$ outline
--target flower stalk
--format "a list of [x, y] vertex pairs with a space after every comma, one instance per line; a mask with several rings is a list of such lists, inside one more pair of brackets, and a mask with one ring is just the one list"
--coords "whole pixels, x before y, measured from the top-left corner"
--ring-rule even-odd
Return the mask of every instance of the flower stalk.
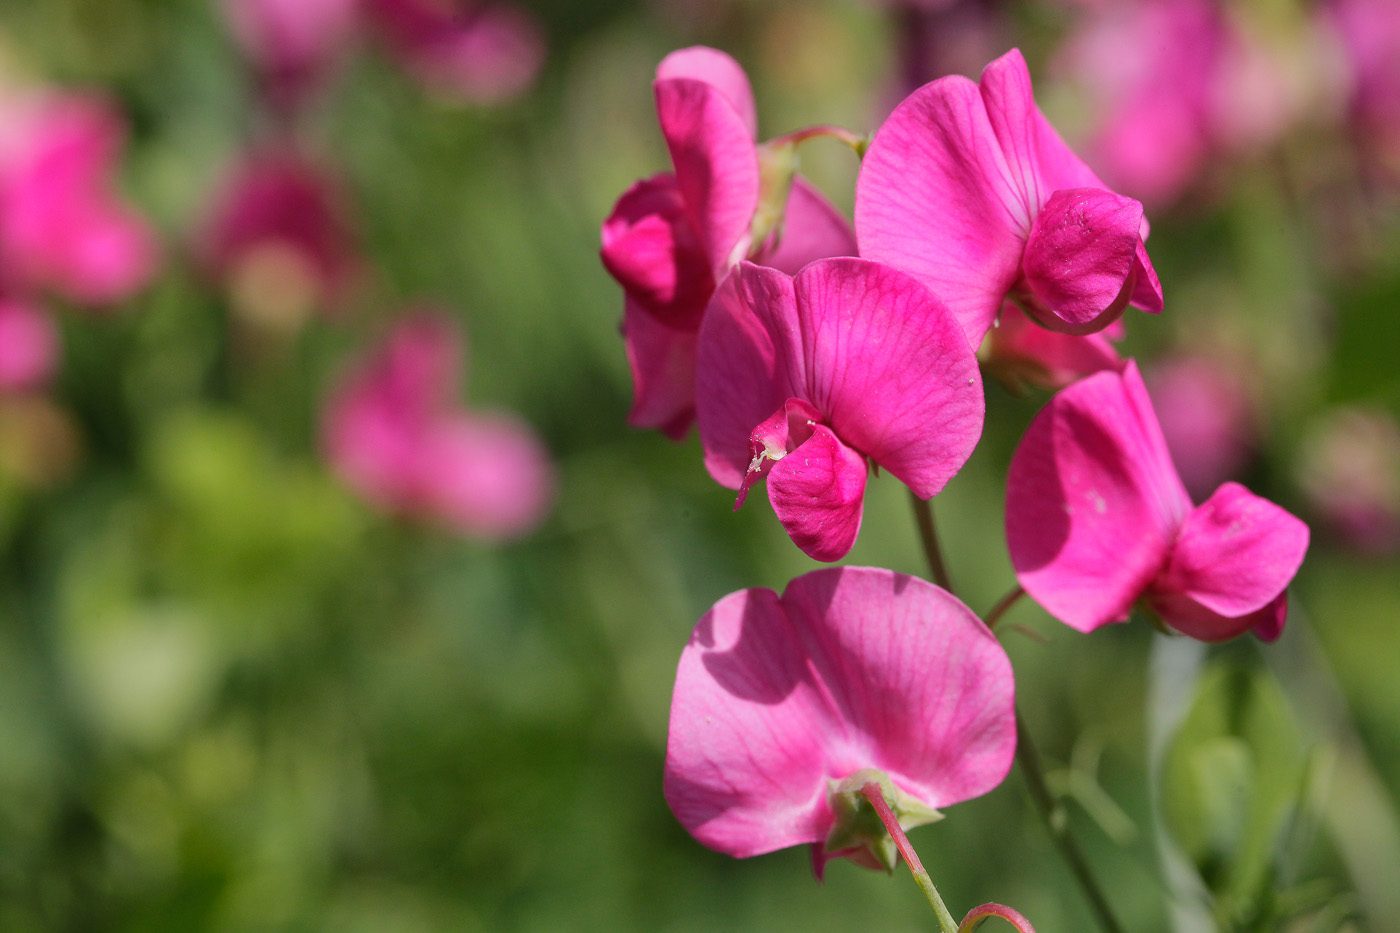
[[941, 933], [958, 933], [959, 928], [945, 904], [890, 807], [879, 784], [869, 780], [861, 788], [861, 792], [870, 802], [898, 848], [916, 882], [922, 890], [937, 916]]

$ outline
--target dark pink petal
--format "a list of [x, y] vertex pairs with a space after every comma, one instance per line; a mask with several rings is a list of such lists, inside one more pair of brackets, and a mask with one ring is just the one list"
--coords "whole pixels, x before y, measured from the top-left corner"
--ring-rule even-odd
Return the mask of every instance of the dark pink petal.
[[792, 394], [779, 379], [773, 341], [761, 320], [754, 314], [740, 285], [742, 266], [721, 282], [702, 322], [695, 359], [694, 398], [697, 425], [707, 469], [715, 481], [728, 488], [739, 489], [752, 459], [749, 443], [754, 428], [772, 415]]
[[1121, 371], [1125, 365], [1111, 341], [1122, 336], [1113, 328], [1082, 336], [1073, 336], [1049, 330], [1037, 324], [1013, 304], [1008, 303], [1003, 309], [994, 328], [989, 331], [979, 355], [990, 373], [1013, 384], [1023, 382], [1051, 389], [1058, 389], [1082, 377], [1104, 370]]
[[622, 329], [634, 388], [634, 401], [628, 416], [628, 425], [639, 428], [655, 428], [677, 441], [684, 437], [695, 418], [695, 386], [697, 334], [668, 327], [629, 298], [625, 302]]
[[788, 198], [781, 237], [776, 249], [760, 257], [761, 263], [793, 276], [808, 263], [818, 259], [841, 256], [856, 256], [857, 250], [854, 233], [849, 222], [821, 193], [801, 176], [796, 176]]
[[977, 344], [993, 322], [1004, 297], [1019, 277], [1021, 254], [1030, 223], [1024, 195], [1009, 179], [1007, 166], [977, 85], [960, 76], [950, 76], [927, 84], [905, 99], [878, 130], [862, 163], [856, 189], [855, 226], [861, 256], [900, 268], [916, 276], [953, 310], [971, 343]]
[[1153, 588], [1159, 593], [1182, 593], [1211, 611], [1234, 618], [1252, 613], [1276, 599], [1286, 588], [1300, 566], [1308, 546], [1309, 532], [1306, 524], [1278, 506], [1258, 496], [1236, 483], [1226, 483], [1186, 517], [1166, 569]]
[[767, 475], [773, 464], [807, 440], [823, 416], [802, 399], [789, 398], [780, 409], [754, 429], [750, 436], [750, 461], [734, 506], [736, 511], [742, 506], [752, 485]]
[[1288, 597], [1286, 591], [1264, 609], [1251, 615], [1252, 624], [1251, 630], [1256, 637], [1267, 643], [1272, 643], [1280, 637], [1285, 623], [1288, 609]]
[[673, 175], [666, 173], [636, 183], [622, 195], [602, 227], [601, 261], [631, 299], [671, 327], [695, 331], [715, 286], [708, 259], [687, 215]]
[[1032, 422], [1013, 457], [1008, 476], [1006, 523], [1008, 546], [1017, 577], [1026, 592], [1055, 617], [1083, 632], [1127, 618], [1132, 606], [1166, 566], [1177, 531], [1192, 506], [1176, 474], [1136, 365], [1130, 361], [1123, 373], [1102, 372], [1079, 381], [1058, 393]]
[[27, 302], [0, 297], [0, 393], [27, 391], [41, 388], [48, 383], [56, 367], [59, 349], [59, 335], [50, 316]]
[[863, 259], [839, 258], [810, 263], [795, 279], [806, 394], [843, 442], [867, 455], [925, 499], [936, 494], [967, 460], [980, 437], [984, 411], [981, 379], [974, 353], [952, 313], [919, 281], [897, 269]]
[[1276, 640], [1282, 632], [1287, 614], [1287, 595], [1286, 590], [1262, 608], [1239, 617], [1231, 617], [1215, 612], [1184, 594], [1178, 592], [1150, 593], [1146, 601], [1149, 608], [1169, 627], [1186, 636], [1207, 642], [1219, 642], [1229, 640], [1251, 630], [1266, 643]]
[[1100, 330], [1118, 318], [1127, 306], [1135, 288], [1143, 213], [1141, 203], [1102, 189], [1084, 188], [1054, 191], [1036, 218], [1024, 251], [1023, 270], [1030, 298], [1025, 307], [1044, 327], [1078, 336]]
[[421, 491], [421, 507], [460, 533], [478, 539], [498, 541], [516, 538], [532, 530], [545, 517], [552, 497], [553, 473], [547, 454], [532, 430], [518, 419], [500, 414], [469, 414], [441, 418], [426, 438], [420, 453], [418, 484]]
[[741, 66], [726, 53], [709, 47], [697, 46], [671, 52], [657, 67], [656, 77], [658, 81], [680, 78], [694, 79], [714, 87], [734, 109], [747, 129], [750, 139], [757, 139], [757, 125], [756, 108], [750, 83]]
[[842, 443], [826, 425], [816, 425], [811, 436], [795, 450], [775, 462], [768, 475], [768, 493], [774, 512], [796, 545], [809, 556], [818, 561], [835, 561], [845, 556], [853, 545], [860, 528], [867, 468], [864, 456]]
[[717, 281], [747, 249], [749, 231], [759, 198], [759, 166], [754, 138], [738, 111], [715, 86], [690, 78], [674, 78], [656, 81], [654, 87], [660, 124], [672, 159], [677, 182], [689, 217]]
[[884, 770], [899, 789], [931, 807], [942, 807], [988, 792], [1005, 776], [1014, 753], [1013, 679], [1006, 655], [989, 631], [955, 598], [926, 582], [879, 569], [835, 567], [794, 579], [781, 599], [769, 590], [749, 590], [726, 597], [701, 619], [680, 661], [671, 711], [664, 794], [680, 822], [702, 843], [732, 856], [745, 857], [796, 844], [824, 841], [832, 825], [827, 786], [864, 767]]
[[1134, 283], [1129, 303], [1132, 306], [1149, 313], [1160, 313], [1164, 308], [1161, 284], [1146, 250], [1145, 243], [1140, 239], [1137, 245], [1133, 271]]

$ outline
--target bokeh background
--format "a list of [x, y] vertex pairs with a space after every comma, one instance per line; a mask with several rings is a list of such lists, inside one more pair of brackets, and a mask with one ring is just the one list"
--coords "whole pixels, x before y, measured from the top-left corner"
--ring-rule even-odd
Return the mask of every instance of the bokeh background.
[[[597, 262], [598, 226], [628, 184], [668, 167], [649, 91], [654, 65], [671, 49], [704, 42], [735, 54], [754, 80], [763, 136], [821, 122], [869, 132], [910, 87], [947, 71], [972, 74], [1013, 44], [1025, 51], [1048, 115], [1118, 190], [1146, 201], [1168, 310], [1157, 319], [1130, 312], [1127, 339], [1201, 484], [1234, 477], [1307, 519], [1315, 532], [1282, 641], [1202, 647], [1153, 633], [1144, 620], [1081, 637], [1023, 601], [1005, 622], [1022, 708], [1071, 821], [1128, 929], [1400, 929], [1400, 430], [1400, 93], [1400, 14], [1392, 3], [976, 2], [520, 0], [498, 45], [467, 43], [466, 65], [414, 57], [414, 29], [392, 30], [393, 9], [310, 32], [325, 55], [289, 90], [225, 5], [206, 0], [6, 0], [0, 7], [0, 96], [65, 93], [105, 100], [126, 131], [111, 165], [116, 196], [151, 227], [160, 253], [139, 287], [99, 307], [45, 287], [32, 296], [61, 338], [50, 378], [0, 394], [0, 929], [18, 931], [931, 929], [927, 908], [912, 882], [836, 863], [818, 887], [802, 850], [737, 862], [699, 847], [670, 816], [660, 789], [674, 663], [697, 617], [724, 593], [783, 584], [816, 565], [795, 550], [759, 495], [741, 512], [703, 470], [699, 445], [625, 427], [631, 387], [618, 329], [622, 294]], [[466, 362], [461, 405], [511, 413], [533, 427], [553, 466], [552, 506], [529, 532], [502, 536], [364, 499], [324, 456], [321, 416], [335, 389], [405, 314], [428, 306], [460, 325]], [[1002, 787], [911, 836], [956, 915], [988, 899], [1015, 905], [1043, 931], [1091, 929], [1090, 918], [1014, 771]], [[330, 252], [346, 272], [318, 294], [304, 264], [222, 267], [208, 255], [232, 171], [269, 147], [298, 153], [332, 193]], [[1004, 472], [1019, 435], [1047, 393], [989, 385], [987, 432], [971, 463], [935, 502], [956, 588], [982, 612], [1014, 583], [1001, 533]], [[871, 484], [863, 533], [847, 563], [924, 571], [904, 490], [886, 476]], [[858, 161], [839, 144], [805, 144], [802, 170], [849, 212]], [[271, 239], [318, 214], [302, 203]], [[0, 108], [0, 143], [18, 133]]]

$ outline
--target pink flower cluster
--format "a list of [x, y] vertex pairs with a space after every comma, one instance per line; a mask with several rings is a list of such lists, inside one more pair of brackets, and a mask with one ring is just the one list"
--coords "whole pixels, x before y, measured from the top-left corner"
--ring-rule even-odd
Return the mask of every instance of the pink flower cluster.
[[[1016, 49], [989, 64], [978, 82], [945, 76], [912, 92], [865, 144], [856, 188], [854, 230], [796, 172], [796, 144], [819, 134], [855, 141], [854, 134], [823, 126], [756, 144], [752, 92], [738, 64], [718, 51], [695, 47], [668, 55], [656, 72], [656, 106], [674, 169], [627, 190], [602, 226], [602, 260], [624, 290], [624, 332], [636, 396], [630, 423], [681, 437], [695, 420], [710, 476], [738, 493], [736, 509], [761, 479], [780, 522], [798, 547], [818, 561], [842, 559], [857, 539], [869, 469], [882, 467], [921, 499], [933, 498], [969, 459], [983, 428], [982, 371], [1061, 390], [1035, 418], [1011, 461], [1007, 483], [1006, 538], [1019, 585], [1050, 613], [1081, 632], [1126, 619], [1136, 606], [1173, 631], [1213, 642], [1251, 631], [1270, 641], [1283, 629], [1288, 586], [1307, 550], [1308, 527], [1278, 506], [1229, 481], [1196, 506], [1179, 478], [1137, 366], [1113, 350], [1126, 307], [1160, 313], [1164, 294], [1146, 247], [1148, 226], [1141, 203], [1110, 190], [1065, 144], [1034, 102], [1027, 66]], [[1011, 665], [987, 627], [945, 589], [877, 568], [835, 568], [798, 577], [781, 596], [764, 589], [730, 594], [700, 620], [680, 661], [672, 707], [665, 784], [672, 811], [700, 842], [738, 857], [813, 842], [818, 865], [838, 855], [889, 868], [893, 851], [853, 793], [877, 783], [902, 828], [938, 818], [937, 808], [987, 792], [1003, 779], [1016, 744]]]

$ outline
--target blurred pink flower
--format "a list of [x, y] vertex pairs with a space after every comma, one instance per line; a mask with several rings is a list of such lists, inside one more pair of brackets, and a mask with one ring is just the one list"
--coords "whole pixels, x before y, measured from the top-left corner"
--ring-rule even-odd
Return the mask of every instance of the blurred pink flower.
[[1174, 630], [1205, 641], [1223, 641], [1250, 630], [1269, 642], [1281, 633], [1287, 610], [1287, 587], [1304, 558], [1309, 538], [1308, 526], [1278, 506], [1233, 483], [1222, 484], [1204, 504], [1194, 507], [1176, 472], [1137, 366], [1130, 361], [1123, 373], [1101, 372], [1061, 390], [1032, 422], [1013, 457], [1007, 483], [1006, 530], [1011, 559], [1022, 588], [1055, 617], [1084, 633], [1125, 619], [1138, 601]]
[[403, 67], [434, 91], [471, 103], [489, 105], [503, 103], [524, 93], [533, 83], [545, 59], [545, 40], [539, 24], [526, 10], [505, 4], [472, 0], [367, 0], [369, 9], [392, 54], [402, 63]]
[[359, 23], [360, 0], [221, 0], [223, 14], [240, 49], [259, 74], [274, 105], [283, 110], [295, 109], [323, 83], [353, 38]]
[[1157, 362], [1146, 374], [1146, 380], [1171, 458], [1188, 492], [1193, 499], [1203, 499], [1218, 485], [1236, 475], [1246, 462], [1255, 437], [1254, 411], [1251, 397], [1242, 377], [1218, 361], [1202, 356], [1179, 356]]
[[1400, 428], [1393, 417], [1384, 411], [1359, 408], [1341, 408], [1331, 411], [1310, 428], [1304, 442], [1298, 471], [1301, 487], [1329, 531], [1349, 545], [1361, 551], [1383, 554], [1400, 550]]
[[1014, 683], [1010, 661], [992, 633], [956, 598], [930, 583], [882, 569], [845, 567], [819, 570], [792, 580], [781, 597], [769, 589], [748, 589], [725, 597], [700, 619], [679, 662], [672, 701], [664, 781], [664, 795], [677, 818], [700, 843], [736, 858], [812, 842], [818, 873], [827, 858], [848, 857], [868, 867], [893, 867], [895, 857], [884, 829], [862, 831], [846, 784], [878, 781], [904, 829], [939, 819], [937, 809], [985, 794], [1004, 780], [1015, 751]]
[[313, 310], [334, 315], [351, 288], [361, 266], [340, 192], [327, 171], [290, 149], [280, 148], [248, 154], [225, 180], [203, 234], [202, 259], [209, 273], [223, 284], [238, 311], [255, 319], [293, 329]]
[[43, 388], [54, 374], [59, 350], [59, 338], [51, 318], [46, 313], [26, 302], [0, 297], [0, 393], [22, 392]]
[[1214, 0], [1143, 0], [1139, 2], [1102, 4], [1066, 43], [1058, 55], [1054, 68], [1082, 85], [1097, 117], [1088, 147], [1089, 158], [1112, 183], [1152, 206], [1169, 204], [1181, 196], [1218, 155], [1264, 146], [1279, 135], [1293, 117], [1294, 103], [1282, 70], [1265, 49], [1239, 28], [1228, 12]]
[[739, 490], [735, 508], [741, 506], [751, 485], [766, 476], [770, 503], [795, 544], [815, 560], [836, 561], [850, 550], [860, 529], [868, 458], [927, 499], [938, 493], [966, 462], [981, 435], [984, 412], [982, 385], [975, 357], [952, 313], [916, 279], [891, 267], [854, 257], [813, 261], [794, 277], [745, 261], [721, 284], [700, 331], [696, 387], [699, 431], [709, 472], [722, 485]]
[[51, 291], [79, 305], [109, 305], [129, 298], [150, 280], [157, 262], [157, 246], [148, 224], [114, 195], [112, 181], [125, 133], [120, 116], [99, 98], [73, 95], [44, 95], [25, 100], [6, 102], [5, 127], [0, 130], [0, 286], [12, 295]]
[[1036, 106], [1025, 61], [1015, 48], [987, 66], [979, 84], [957, 75], [938, 79], [909, 95], [877, 131], [863, 161], [857, 183], [855, 221], [861, 255], [904, 269], [919, 278], [953, 310], [973, 344], [979, 344], [1009, 296], [1046, 328], [1077, 336], [1098, 331], [1113, 323], [1130, 304], [1152, 313], [1162, 310], [1162, 291], [1142, 240], [1148, 229], [1140, 203], [1108, 190], [1092, 171], [1070, 151]]
[[775, 205], [778, 216], [764, 218], [777, 229], [753, 230], [760, 210], [760, 153], [756, 138], [756, 109], [747, 76], [731, 57], [711, 48], [695, 47], [672, 52], [658, 66], [654, 87], [660, 125], [673, 161], [674, 174], [664, 173], [639, 182], [623, 194], [602, 227], [601, 261], [625, 291], [623, 332], [634, 381], [634, 403], [628, 422], [636, 427], [657, 428], [675, 439], [685, 435], [695, 417], [695, 337], [714, 289], [736, 262], [747, 257], [790, 273], [817, 258], [856, 253], [849, 224], [813, 187], [797, 176], [785, 201]]
[[553, 475], [546, 453], [529, 427], [512, 416], [453, 409], [461, 366], [456, 329], [445, 316], [420, 313], [399, 322], [382, 345], [348, 375], [330, 396], [323, 415], [323, 445], [328, 459], [347, 484], [370, 502], [391, 513], [441, 523], [466, 536], [490, 540], [514, 538], [529, 532], [543, 519], [552, 498]]
[[1331, 0], [1323, 6], [1325, 16], [1342, 42], [1350, 79], [1350, 109], [1353, 122], [1369, 155], [1382, 163], [1388, 162], [1395, 173], [1400, 174], [1400, 5], [1392, 0]]

